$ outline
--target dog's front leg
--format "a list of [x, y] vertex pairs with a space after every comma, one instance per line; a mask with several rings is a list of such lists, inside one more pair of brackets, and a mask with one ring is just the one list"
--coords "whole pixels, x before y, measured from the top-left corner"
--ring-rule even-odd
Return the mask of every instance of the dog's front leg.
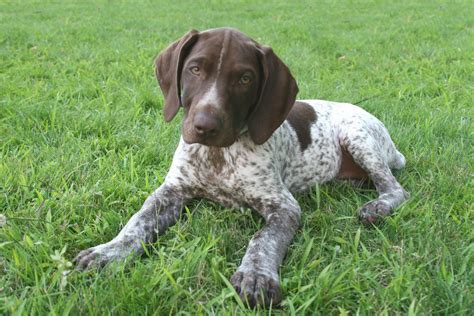
[[147, 198], [140, 211], [134, 214], [116, 237], [109, 242], [81, 251], [74, 260], [77, 265], [77, 269], [84, 270], [94, 267], [101, 267], [111, 261], [118, 260], [123, 260], [131, 254], [138, 255], [144, 253], [143, 245], [154, 241], [158, 235], [162, 233], [169, 227], [175, 224], [180, 215], [184, 203], [184, 199], [180, 191], [163, 184]]
[[266, 223], [264, 227], [254, 235], [250, 242], [245, 255], [240, 266], [231, 279], [231, 283], [239, 294], [242, 300], [252, 307], [256, 305], [263, 305], [267, 306], [271, 304], [276, 305], [280, 302], [282, 298], [278, 274], [278, 270], [290, 243], [300, 223], [300, 208], [296, 201], [292, 201], [271, 207], [263, 212], [259, 210], [265, 217]]

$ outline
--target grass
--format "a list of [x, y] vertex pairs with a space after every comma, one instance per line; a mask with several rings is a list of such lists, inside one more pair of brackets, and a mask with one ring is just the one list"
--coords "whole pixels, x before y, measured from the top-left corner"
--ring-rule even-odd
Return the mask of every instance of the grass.
[[256, 314], [427, 314], [466, 315], [472, 313], [474, 273], [473, 62], [473, 3], [469, 1], [337, 1], [331, 2], [267, 1], [209, 2], [185, 1], [125, 3], [108, 2], [43, 3], [39, 2], [0, 3], [0, 211], [6, 219], [0, 226], [0, 314], [191, 314], [254, 313], [243, 308], [226, 281], [237, 268], [250, 236], [263, 225], [262, 220], [248, 210], [243, 213], [203, 201], [187, 206], [188, 218], [172, 228], [138, 260], [127, 264], [113, 265], [99, 272], [76, 273], [69, 264], [79, 250], [110, 240], [144, 201], [147, 195], [163, 181], [179, 137], [180, 119], [165, 125], [161, 112], [163, 100], [154, 77], [153, 60], [158, 52], [191, 28], [204, 29], [220, 26], [235, 26], [262, 43], [270, 44], [291, 69], [300, 86], [299, 98], [316, 98], [360, 103], [385, 123], [409, 165], [396, 176], [413, 197], [378, 229], [367, 229], [356, 221], [357, 208], [376, 195], [373, 191], [354, 188], [344, 183], [316, 187], [310, 194], [297, 196], [304, 210], [302, 224], [280, 271], [285, 300], [279, 310], [255, 310]]

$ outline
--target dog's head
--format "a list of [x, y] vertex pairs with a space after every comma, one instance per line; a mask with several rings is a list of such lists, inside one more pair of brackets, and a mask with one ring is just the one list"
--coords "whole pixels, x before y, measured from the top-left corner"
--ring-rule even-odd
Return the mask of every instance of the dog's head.
[[264, 143], [285, 119], [294, 103], [298, 88], [294, 79], [285, 64], [275, 55], [270, 47], [260, 45], [244, 34], [234, 29], [221, 28], [200, 32], [192, 30], [164, 50], [156, 60], [156, 75], [165, 98], [164, 117], [167, 122], [173, 119], [181, 105], [184, 109], [184, 118], [182, 132], [185, 143], [199, 143], [210, 146], [223, 147], [229, 146], [236, 140], [243, 129], [247, 128], [253, 141], [258, 144]]

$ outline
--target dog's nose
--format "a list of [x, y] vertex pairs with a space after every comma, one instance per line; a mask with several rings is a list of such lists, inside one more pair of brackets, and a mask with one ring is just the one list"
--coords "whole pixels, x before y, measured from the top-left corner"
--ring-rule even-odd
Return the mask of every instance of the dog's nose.
[[221, 120], [209, 114], [203, 113], [197, 113], [194, 118], [194, 128], [196, 132], [200, 135], [215, 135], [221, 127], [222, 125]]

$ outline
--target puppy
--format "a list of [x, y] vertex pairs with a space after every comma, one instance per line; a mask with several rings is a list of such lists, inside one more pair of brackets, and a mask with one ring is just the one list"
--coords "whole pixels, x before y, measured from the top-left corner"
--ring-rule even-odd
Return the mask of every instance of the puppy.
[[268, 46], [262, 46], [236, 29], [220, 28], [200, 32], [192, 30], [164, 50], [156, 60], [156, 75], [165, 98], [164, 117], [166, 121], [172, 120], [181, 107], [184, 112], [181, 139], [175, 152], [169, 172], [161, 186], [147, 198], [144, 204], [113, 240], [80, 252], [76, 259], [78, 269], [84, 269], [143, 253], [142, 243], [151, 243], [178, 219], [185, 203], [196, 197], [211, 199], [229, 207], [251, 207], [265, 219], [265, 226], [253, 236], [239, 267], [231, 278], [231, 282], [242, 299], [251, 306], [277, 304], [282, 300], [278, 271], [288, 247], [300, 223], [301, 209], [293, 194], [334, 179], [371, 179], [380, 196], [360, 207], [359, 218], [366, 224], [375, 223], [392, 213], [393, 209], [406, 200], [408, 195], [392, 174], [391, 169], [399, 169], [405, 166], [405, 158], [396, 148], [383, 124], [372, 115], [355, 105], [316, 100], [295, 101], [298, 90], [297, 83], [286, 66]]

